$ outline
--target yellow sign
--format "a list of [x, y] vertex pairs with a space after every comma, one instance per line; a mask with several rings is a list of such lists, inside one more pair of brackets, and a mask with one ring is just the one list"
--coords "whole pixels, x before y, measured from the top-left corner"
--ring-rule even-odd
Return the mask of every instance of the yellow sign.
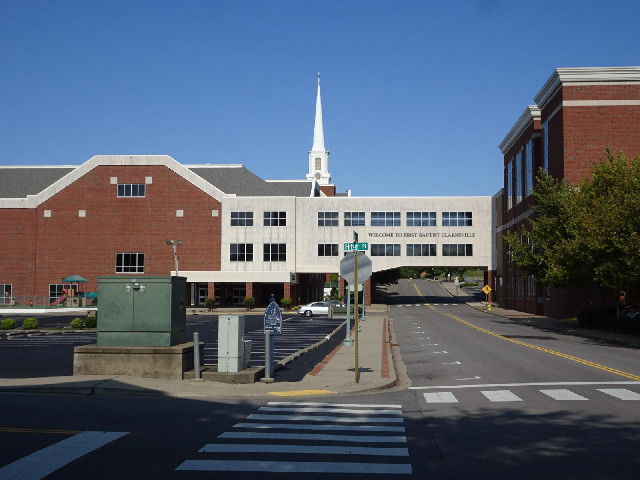
[[488, 295], [491, 290], [492, 292], [492, 289], [487, 285], [485, 285], [482, 290], [484, 293]]

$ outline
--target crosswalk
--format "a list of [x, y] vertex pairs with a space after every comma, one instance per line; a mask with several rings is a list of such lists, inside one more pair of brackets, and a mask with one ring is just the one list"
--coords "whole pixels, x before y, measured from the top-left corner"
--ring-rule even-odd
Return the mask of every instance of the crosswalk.
[[[197, 458], [184, 461], [176, 470], [183, 471], [241, 471], [245, 472], [346, 474], [354, 473], [398, 475], [410, 475], [412, 471], [411, 463], [406, 462], [409, 456], [401, 405], [340, 404], [313, 402], [270, 402], [241, 422], [234, 425], [233, 430], [220, 434], [214, 443], [204, 445], [198, 452]], [[305, 455], [305, 459], [314, 461], [300, 461], [300, 455]]]
[[522, 402], [526, 400], [531, 401], [540, 399], [539, 395], [558, 401], [578, 401], [599, 400], [604, 395], [624, 401], [640, 401], [640, 394], [627, 388], [597, 388], [581, 394], [565, 388], [557, 388], [547, 389], [527, 390], [523, 393], [516, 394], [510, 390], [504, 389], [481, 390], [457, 392], [447, 391], [428, 392], [423, 394], [426, 404], [454, 404], [464, 402], [475, 402], [484, 400], [493, 403]]

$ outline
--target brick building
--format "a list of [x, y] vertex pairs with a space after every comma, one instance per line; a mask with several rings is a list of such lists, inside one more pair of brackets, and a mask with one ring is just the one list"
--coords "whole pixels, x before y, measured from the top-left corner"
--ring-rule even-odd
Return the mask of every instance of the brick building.
[[497, 302], [518, 310], [564, 318], [595, 306], [594, 301], [599, 302], [595, 289], [578, 289], [574, 290], [544, 289], [532, 278], [519, 271], [511, 260], [502, 236], [505, 230], [512, 231], [520, 229], [531, 212], [532, 202], [531, 192], [538, 169], [542, 168], [556, 178], [575, 183], [589, 173], [591, 167], [609, 146], [614, 152], [622, 151], [631, 159], [640, 152], [640, 67], [614, 67], [610, 68], [557, 68], [535, 97], [536, 104], [528, 106], [501, 143], [500, 148], [504, 157], [504, 188], [496, 198], [502, 207], [497, 226], [498, 266], [495, 288]]
[[[177, 251], [179, 275], [187, 277], [187, 301], [190, 306], [202, 306], [207, 297], [215, 297], [220, 305], [240, 305], [245, 297], [254, 296], [257, 305], [266, 305], [271, 294], [300, 304], [322, 298], [324, 285], [331, 273], [338, 273], [344, 242], [352, 242], [354, 230], [362, 241], [369, 242], [373, 272], [404, 266], [483, 268], [489, 274], [493, 269], [493, 255], [495, 205], [491, 197], [357, 197], [337, 194], [331, 179], [323, 131], [320, 86], [318, 82], [313, 147], [308, 153], [308, 171], [303, 180], [262, 180], [241, 165], [184, 165], [168, 156], [98, 155], [78, 166], [0, 167], [0, 303], [24, 303], [24, 298], [33, 297], [34, 304], [51, 304], [61, 297], [63, 289], [74, 288], [61, 280], [75, 273], [89, 280], [82, 287], [86, 293], [96, 291], [98, 275], [122, 275], [130, 277], [176, 274], [172, 247]], [[371, 301], [371, 280], [365, 286], [367, 304]]]

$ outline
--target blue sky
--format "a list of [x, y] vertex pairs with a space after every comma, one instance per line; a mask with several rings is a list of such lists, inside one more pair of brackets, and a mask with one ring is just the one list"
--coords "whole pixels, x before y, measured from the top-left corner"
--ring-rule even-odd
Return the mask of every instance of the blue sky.
[[167, 154], [184, 164], [242, 164], [264, 179], [304, 179], [312, 143], [317, 71], [321, 73], [325, 145], [330, 152], [329, 169], [339, 193], [351, 189], [356, 196], [416, 196], [493, 195], [502, 185], [502, 158], [498, 145], [556, 67], [638, 66], [640, 1], [510, 1], [504, 0], [362, 1], [179, 1], [5, 0], [0, 3], [0, 165], [79, 165], [95, 154]]

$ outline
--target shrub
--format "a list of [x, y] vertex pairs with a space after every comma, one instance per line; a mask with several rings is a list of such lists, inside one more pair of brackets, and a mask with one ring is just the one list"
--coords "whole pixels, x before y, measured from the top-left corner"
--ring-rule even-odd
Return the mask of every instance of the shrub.
[[31, 317], [24, 319], [22, 326], [23, 329], [26, 330], [36, 329], [38, 326], [38, 320], [35, 318]]
[[70, 324], [71, 328], [76, 329], [83, 329], [84, 327], [84, 323], [82, 319], [80, 318], [76, 318], [72, 320]]
[[292, 306], [293, 302], [291, 298], [287, 297], [282, 299], [281, 299], [280, 303], [282, 307], [286, 310], [290, 310]]
[[0, 323], [0, 329], [3, 330], [10, 330], [15, 329], [16, 324], [14, 320], [10, 318], [5, 318], [7, 319], [3, 319]]
[[247, 310], [251, 310], [254, 306], [255, 305], [255, 301], [254, 297], [246, 297], [244, 300], [244, 306], [245, 306]]
[[87, 316], [85, 320], [85, 324], [86, 328], [96, 328], [97, 326], [97, 318], [94, 316]]
[[215, 305], [215, 298], [208, 297], [205, 301], [205, 307], [210, 311], [212, 311], [214, 309]]

